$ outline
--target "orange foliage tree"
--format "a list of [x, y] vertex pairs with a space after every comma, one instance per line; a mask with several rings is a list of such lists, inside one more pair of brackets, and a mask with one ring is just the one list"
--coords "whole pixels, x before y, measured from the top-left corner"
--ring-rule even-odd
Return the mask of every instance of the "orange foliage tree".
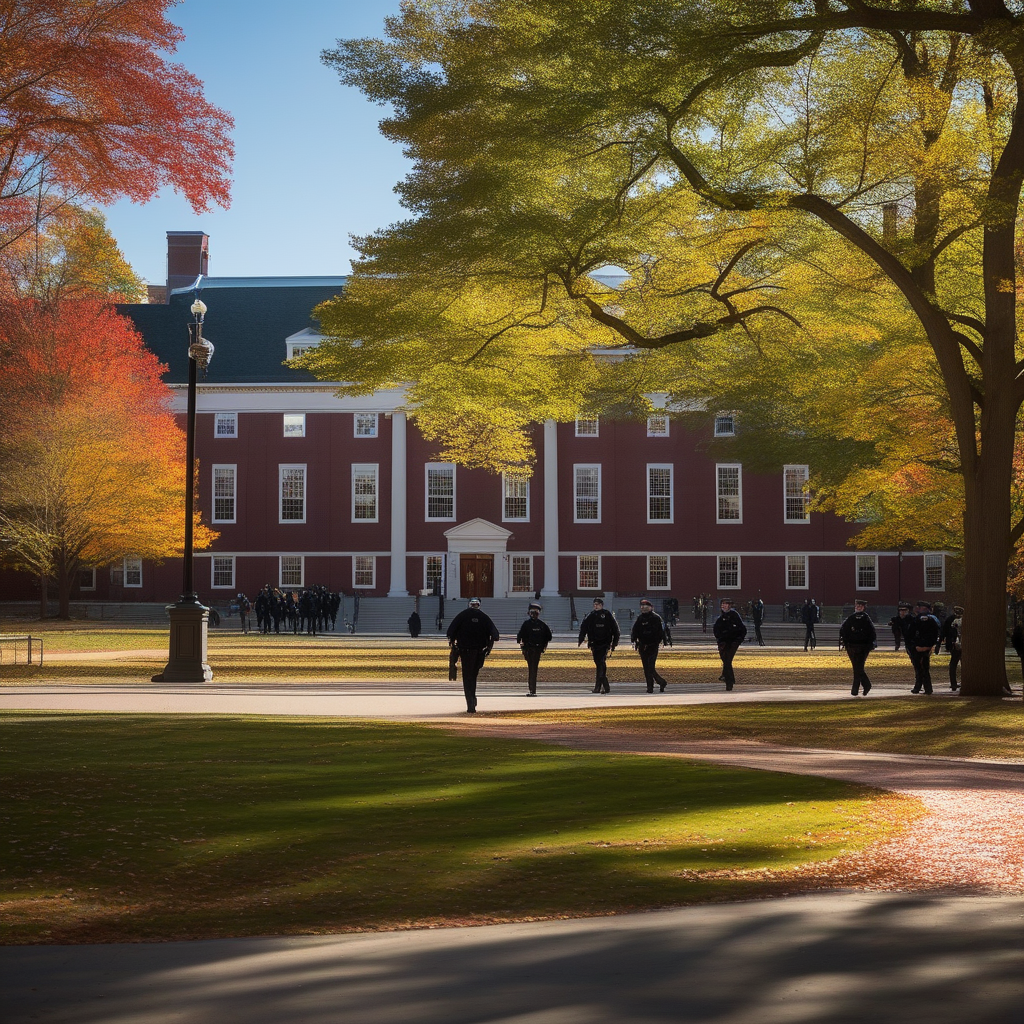
[[[6, 412], [5, 430], [0, 435], [0, 534], [5, 542], [5, 558], [16, 567], [57, 579], [60, 617], [68, 618], [71, 590], [79, 567], [106, 565], [127, 556], [156, 559], [181, 553], [183, 547], [184, 437], [169, 409], [169, 391], [161, 380], [162, 367], [127, 320], [97, 297], [66, 297], [47, 303], [29, 295], [0, 303], [0, 401]], [[205, 547], [216, 536], [196, 519], [196, 547]]]

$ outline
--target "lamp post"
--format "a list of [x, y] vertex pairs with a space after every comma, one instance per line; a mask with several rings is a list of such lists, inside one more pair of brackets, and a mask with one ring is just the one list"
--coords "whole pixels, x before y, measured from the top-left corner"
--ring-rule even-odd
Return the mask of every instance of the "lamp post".
[[167, 606], [170, 622], [169, 659], [162, 673], [152, 677], [154, 682], [207, 682], [213, 679], [212, 669], [207, 662], [209, 609], [200, 603], [194, 584], [193, 528], [194, 520], [195, 430], [197, 381], [198, 369], [206, 370], [215, 347], [202, 336], [203, 321], [207, 308], [198, 295], [190, 308], [194, 319], [188, 326], [189, 335], [186, 440], [186, 462], [183, 579], [182, 593], [177, 604]]

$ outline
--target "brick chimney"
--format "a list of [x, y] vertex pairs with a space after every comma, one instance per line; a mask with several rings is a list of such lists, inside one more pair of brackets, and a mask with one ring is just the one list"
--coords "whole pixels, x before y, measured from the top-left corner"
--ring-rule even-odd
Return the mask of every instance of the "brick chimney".
[[167, 294], [168, 300], [173, 289], [192, 285], [198, 275], [208, 275], [208, 251], [209, 237], [201, 231], [167, 231]]

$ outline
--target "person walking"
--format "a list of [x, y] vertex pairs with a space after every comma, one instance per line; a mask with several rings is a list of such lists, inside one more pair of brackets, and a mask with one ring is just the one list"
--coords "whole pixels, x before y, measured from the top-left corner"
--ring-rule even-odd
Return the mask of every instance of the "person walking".
[[761, 627], [763, 623], [765, 611], [765, 605], [759, 595], [755, 600], [751, 602], [751, 614], [753, 622], [756, 641], [760, 647], [766, 646], [761, 633]]
[[540, 659], [552, 638], [551, 629], [539, 618], [543, 607], [537, 603], [530, 603], [527, 617], [517, 633], [516, 640], [520, 645], [528, 667], [528, 696], [537, 696], [537, 676]]
[[905, 643], [905, 634], [910, 618], [910, 606], [901, 602], [898, 606], [897, 615], [892, 617], [889, 621], [889, 625], [894, 637], [894, 650], [899, 651], [901, 644]]
[[939, 643], [944, 645], [950, 656], [948, 671], [951, 690], [955, 692], [959, 687], [957, 676], [957, 668], [961, 659], [961, 633], [964, 610], [962, 606], [955, 605], [952, 612], [943, 622], [939, 638]]
[[865, 697], [872, 687], [865, 670], [865, 664], [870, 652], [876, 645], [877, 635], [874, 625], [867, 613], [867, 601], [860, 599], [855, 599], [855, 612], [847, 618], [840, 627], [839, 637], [841, 642], [845, 647], [853, 669], [853, 682], [850, 695], [857, 696], [862, 685]]
[[407, 623], [411, 638], [418, 638], [422, 628], [420, 616], [416, 610], [413, 610], [407, 621]]
[[616, 647], [620, 638], [619, 626], [611, 612], [605, 610], [603, 600], [596, 597], [593, 601], [593, 609], [583, 620], [580, 626], [578, 641], [578, 647], [586, 640], [595, 664], [595, 680], [594, 693], [610, 693], [610, 688], [607, 673], [607, 657]]
[[804, 650], [814, 650], [816, 646], [816, 637], [814, 627], [818, 620], [818, 609], [816, 604], [812, 598], [807, 598], [801, 610], [801, 619], [805, 626]]
[[723, 598], [720, 603], [720, 613], [713, 625], [713, 632], [716, 639], [724, 671], [718, 680], [725, 682], [727, 691], [731, 691], [736, 683], [732, 665], [735, 654], [745, 638], [747, 630], [741, 616], [732, 606], [731, 598]]
[[930, 674], [930, 658], [940, 632], [940, 627], [931, 610], [931, 606], [928, 602], [918, 601], [916, 614], [911, 618], [905, 636], [905, 641], [915, 669], [915, 684], [911, 692], [915, 694], [922, 692], [929, 695], [933, 692]]
[[671, 637], [662, 617], [653, 611], [653, 605], [647, 598], [641, 599], [639, 614], [633, 623], [631, 631], [631, 640], [640, 657], [645, 677], [647, 692], [653, 694], [655, 682], [659, 687], [661, 692], [665, 692], [667, 681], [657, 672], [656, 665], [660, 646], [664, 643], [671, 644]]
[[242, 633], [247, 634], [250, 630], [250, 614], [251, 605], [244, 593], [239, 593], [237, 601]]
[[472, 598], [467, 609], [460, 612], [452, 619], [447, 631], [447, 637], [457, 650], [462, 667], [464, 692], [467, 705], [467, 713], [475, 713], [477, 705], [476, 689], [477, 677], [486, 657], [500, 637], [497, 629], [492, 621], [482, 610], [479, 598]]

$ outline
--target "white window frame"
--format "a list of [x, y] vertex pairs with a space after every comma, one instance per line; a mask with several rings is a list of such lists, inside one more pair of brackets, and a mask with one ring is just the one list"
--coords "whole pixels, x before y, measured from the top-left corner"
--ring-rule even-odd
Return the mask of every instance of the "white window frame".
[[[226, 556], [213, 554], [210, 559], [211, 565], [211, 589], [234, 589], [236, 569], [235, 562], [235, 556]], [[216, 581], [217, 575], [217, 562], [230, 562], [230, 571], [231, 575], [230, 582], [218, 584]]]
[[[360, 413], [358, 412], [353, 414], [353, 436], [356, 438], [376, 438], [378, 435], [378, 413]], [[361, 418], [372, 420], [372, 430], [369, 432], [360, 432], [359, 425]]]
[[[282, 417], [282, 436], [285, 438], [298, 438], [306, 436], [306, 413], [284, 413]], [[301, 431], [288, 432], [288, 419], [301, 419]]]
[[[716, 555], [716, 577], [719, 590], [739, 590], [742, 586], [742, 557], [738, 554], [734, 555]], [[723, 559], [735, 559], [736, 563], [736, 582], [732, 584], [722, 583], [723, 571]]]
[[[370, 555], [354, 555], [352, 559], [353, 585], [353, 589], [374, 589], [376, 586], [376, 556]], [[359, 569], [360, 562], [366, 562], [368, 559], [370, 564], [371, 579], [371, 583], [358, 583]]]
[[[743, 525], [743, 490], [742, 463], [717, 463], [715, 471], [716, 477], [716, 490], [715, 494], [716, 514], [716, 523], [720, 525]], [[737, 518], [721, 518], [722, 489], [721, 474], [722, 469], [737, 469], [737, 497], [739, 514]]]
[[[575, 437], [600, 437], [600, 416], [592, 416], [590, 417], [577, 417], [575, 421]], [[594, 429], [589, 429], [591, 424]]]
[[[279, 464], [278, 506], [279, 516], [279, 524], [286, 525], [300, 525], [306, 522], [308, 502], [308, 477], [306, 464]], [[292, 518], [284, 519], [283, 514], [284, 495], [283, 490], [285, 470], [301, 470], [303, 485], [303, 514], [301, 519]]]
[[[923, 554], [923, 568], [924, 590], [927, 592], [940, 592], [945, 591], [945, 552], [925, 551]], [[929, 566], [929, 559], [935, 560], [936, 558], [940, 576], [940, 585], [936, 586], [930, 586], [928, 582], [929, 568], [935, 568], [937, 563], [933, 562], [932, 566]]]
[[[512, 476], [502, 473], [502, 522], [530, 522], [530, 478]], [[521, 501], [525, 497], [525, 514], [521, 516], [514, 516], [508, 515], [508, 500]], [[511, 484], [525, 484], [525, 496], [518, 495], [509, 495], [509, 489]]]
[[[805, 554], [791, 554], [785, 556], [784, 560], [785, 582], [785, 589], [790, 590], [809, 590], [809, 557]], [[802, 560], [802, 568], [804, 581], [803, 585], [792, 584], [790, 581], [790, 561], [798, 559]]]
[[[647, 480], [647, 523], [652, 524], [674, 524], [674, 465], [663, 463], [648, 463], [646, 476]], [[656, 518], [652, 517], [652, 497], [664, 498], [664, 495], [652, 495], [651, 482], [651, 470], [668, 470], [668, 486], [669, 512], [668, 517], [662, 517]]]
[[[214, 464], [211, 468], [212, 499], [211, 516], [211, 523], [237, 523], [237, 464]], [[218, 497], [224, 498], [224, 495], [218, 496], [217, 491], [217, 478], [219, 470], [231, 470], [232, 491], [230, 496], [231, 502], [232, 514], [230, 518], [217, 516], [217, 503]]]
[[734, 413], [717, 413], [714, 418], [713, 431], [714, 437], [732, 437], [736, 435], [736, 417]]
[[[510, 593], [535, 593], [534, 576], [533, 555], [524, 555], [510, 554], [509, 571], [509, 589]], [[523, 561], [527, 563], [528, 586], [521, 588], [515, 587], [515, 580], [516, 576], [515, 567], [515, 561]]]
[[[143, 571], [141, 558], [125, 558], [123, 561], [123, 586], [126, 588], [141, 588], [143, 585]], [[130, 571], [137, 571], [138, 577], [138, 582], [132, 583], [128, 582]], [[136, 569], [130, 569], [130, 565], [138, 568]]]
[[[647, 584], [649, 590], [671, 590], [671, 556], [667, 555], [646, 555], [647, 567]], [[665, 570], [666, 584], [659, 585], [652, 582], [652, 567], [651, 562], [653, 558], [661, 558], [665, 559]]]
[[[588, 464], [573, 464], [573, 522], [579, 524], [600, 524], [602, 520], [602, 464], [586, 463]], [[580, 497], [579, 488], [579, 471], [584, 469], [589, 470], [596, 469], [597, 473], [596, 498], [596, 518], [580, 518], [578, 514]], [[584, 496], [586, 500], [590, 500], [590, 496]]]
[[[869, 554], [857, 554], [855, 557], [855, 588], [856, 592], [867, 591], [878, 591], [879, 585], [878, 556]], [[874, 582], [874, 586], [862, 585], [860, 581], [861, 577], [861, 564], [862, 560], [870, 559], [873, 566]]]
[[[810, 501], [810, 496], [806, 488], [806, 484], [809, 479], [809, 466], [801, 464], [788, 464], [783, 467], [783, 516], [785, 524], [802, 525], [809, 525], [811, 520], [809, 511], [807, 507]], [[803, 501], [803, 516], [799, 518], [791, 518], [789, 514], [789, 507], [788, 476], [791, 471], [802, 471], [805, 486], [802, 491]]]
[[[576, 578], [577, 590], [602, 590], [602, 556], [598, 554], [577, 555]], [[597, 567], [597, 583], [593, 586], [584, 586], [582, 582], [582, 561], [584, 558], [591, 559], [596, 559]]]
[[[664, 412], [656, 412], [647, 417], [647, 437], [652, 438], [666, 438], [670, 436], [670, 420], [668, 414]], [[662, 421], [664, 428], [663, 430], [652, 430], [652, 421]]]
[[[291, 588], [296, 587], [301, 588], [305, 586], [305, 568], [304, 564], [305, 560], [305, 556], [301, 555], [278, 555], [279, 564], [278, 573], [278, 585], [283, 588]], [[286, 583], [283, 579], [283, 560], [286, 558], [292, 559], [297, 558], [299, 561], [299, 583], [292, 582]]]
[[[97, 575], [95, 567], [80, 567], [78, 571], [79, 577], [79, 592], [89, 592], [97, 590]], [[91, 585], [83, 586], [81, 582], [81, 573], [91, 573]]]
[[440, 564], [440, 570], [437, 576], [439, 593], [444, 594], [445, 574], [445, 555], [442, 553], [424, 555], [423, 570], [423, 587], [426, 591], [431, 589], [431, 585], [429, 571], [429, 565], [430, 559], [437, 559]]
[[[351, 467], [351, 523], [375, 523], [379, 521], [380, 479], [379, 464], [360, 464], [354, 463]], [[356, 513], [357, 505], [357, 476], [370, 476], [372, 471], [373, 482], [373, 517], [357, 517]]]
[[[214, 438], [238, 438], [238, 414], [234, 412], [222, 412], [214, 414]], [[220, 427], [222, 421], [226, 423], [230, 422], [231, 426], [230, 432], [221, 432]]]
[[[425, 504], [424, 508], [425, 522], [451, 522], [456, 520], [457, 503], [457, 476], [455, 463], [446, 462], [430, 462], [425, 464], [424, 470], [425, 494]], [[430, 470], [439, 468], [447, 468], [451, 470], [452, 492], [451, 496], [452, 508], [452, 514], [448, 516], [433, 516], [429, 515], [430, 507]]]

